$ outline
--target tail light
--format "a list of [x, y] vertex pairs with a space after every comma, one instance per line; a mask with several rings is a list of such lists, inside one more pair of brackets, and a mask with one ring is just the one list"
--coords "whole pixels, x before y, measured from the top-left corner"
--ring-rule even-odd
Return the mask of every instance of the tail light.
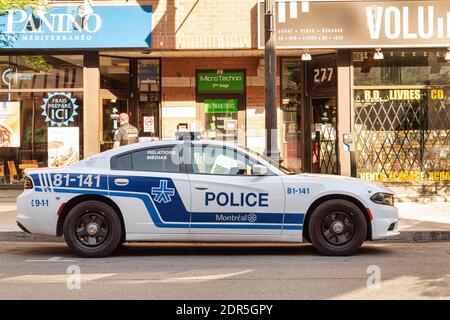
[[24, 189], [32, 189], [33, 187], [33, 182], [31, 178], [27, 176], [25, 176], [23, 180], [24, 180]]

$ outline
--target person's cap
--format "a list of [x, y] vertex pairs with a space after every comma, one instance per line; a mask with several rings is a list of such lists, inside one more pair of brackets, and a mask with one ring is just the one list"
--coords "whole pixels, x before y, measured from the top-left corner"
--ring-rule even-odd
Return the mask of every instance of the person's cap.
[[127, 122], [129, 121], [129, 117], [127, 113], [120, 113], [119, 116], [119, 121], [122, 122]]

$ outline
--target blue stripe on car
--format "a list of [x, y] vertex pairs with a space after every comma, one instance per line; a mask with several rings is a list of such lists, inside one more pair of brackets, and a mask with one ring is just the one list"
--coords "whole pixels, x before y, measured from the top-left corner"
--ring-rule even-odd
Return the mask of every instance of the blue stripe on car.
[[[55, 192], [60, 193], [83, 194], [89, 194], [136, 198], [142, 200], [155, 226], [162, 228], [216, 228], [239, 229], [273, 229], [302, 230], [302, 226], [304, 218], [304, 214], [300, 213], [250, 213], [246, 212], [226, 213], [196, 212], [191, 213], [186, 209], [182, 200], [171, 178], [166, 178], [126, 176], [129, 182], [125, 189], [118, 187], [113, 183], [114, 179], [121, 178], [125, 176], [109, 176], [107, 180], [103, 174], [99, 188], [83, 188], [75, 183], [69, 183], [69, 187], [61, 188], [53, 187]], [[158, 186], [161, 179], [167, 180], [169, 188], [175, 188], [175, 193], [172, 199], [169, 203], [157, 203], [152, 200], [150, 193], [152, 187]], [[250, 214], [254, 214], [254, 219], [252, 222], [246, 221], [242, 222], [236, 221], [217, 221], [217, 215], [233, 218]], [[35, 187], [36, 192], [46, 192], [47, 187]], [[33, 177], [33, 181], [39, 180], [38, 176]], [[109, 181], [110, 190], [105, 190]], [[69, 174], [74, 177], [80, 174]], [[55, 174], [50, 174], [52, 179]]]

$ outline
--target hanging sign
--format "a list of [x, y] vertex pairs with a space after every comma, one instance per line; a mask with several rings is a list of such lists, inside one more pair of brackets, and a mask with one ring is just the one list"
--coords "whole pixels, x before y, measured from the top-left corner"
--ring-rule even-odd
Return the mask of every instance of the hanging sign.
[[70, 122], [74, 122], [75, 118], [78, 114], [76, 110], [80, 107], [76, 103], [76, 98], [72, 97], [72, 93], [57, 92], [55, 93], [48, 93], [48, 97], [43, 99], [44, 103], [40, 108], [44, 111], [40, 114], [45, 117], [45, 121], [49, 123], [50, 126], [68, 126]]

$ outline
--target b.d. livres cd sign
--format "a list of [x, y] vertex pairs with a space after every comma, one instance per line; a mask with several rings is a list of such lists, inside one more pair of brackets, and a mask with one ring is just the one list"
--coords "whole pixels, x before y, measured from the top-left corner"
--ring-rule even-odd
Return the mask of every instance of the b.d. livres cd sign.
[[[396, 1], [302, 1], [276, 0], [275, 17], [275, 29], [277, 48], [346, 48], [389, 47], [448, 47], [450, 43], [450, 0]], [[264, 45], [264, 1], [259, 0], [258, 19], [258, 44], [261, 49]]]
[[83, 6], [50, 6], [38, 12], [34, 11], [30, 8], [23, 10], [19, 9], [9, 10], [0, 15], [0, 49], [23, 49], [30, 48], [34, 49], [61, 48], [147, 48], [151, 46], [151, 36], [152, 10], [151, 6], [92, 6], [88, 11], [83, 10]]

